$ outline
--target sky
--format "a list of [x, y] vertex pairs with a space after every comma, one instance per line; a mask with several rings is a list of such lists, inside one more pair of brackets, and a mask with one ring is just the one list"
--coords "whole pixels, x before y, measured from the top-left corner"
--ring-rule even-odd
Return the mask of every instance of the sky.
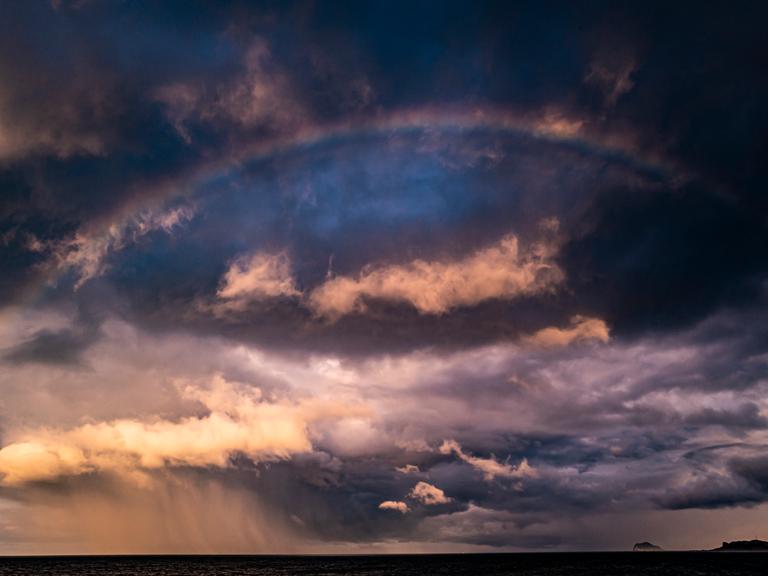
[[768, 203], [764, 162], [768, 137], [766, 5], [756, 2], [651, 2], [199, 1], [0, 0], [0, 553], [318, 553], [624, 550], [643, 540], [671, 549], [717, 547], [722, 540], [768, 538]]

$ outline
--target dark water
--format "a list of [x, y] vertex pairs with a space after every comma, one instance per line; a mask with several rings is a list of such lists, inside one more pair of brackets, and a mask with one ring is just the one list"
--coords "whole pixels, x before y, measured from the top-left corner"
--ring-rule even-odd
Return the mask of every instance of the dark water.
[[280, 576], [335, 576], [358, 575], [370, 576], [491, 575], [551, 576], [556, 575], [656, 575], [660, 576], [745, 575], [768, 575], [768, 554], [750, 553], [564, 553], [554, 554], [427, 555], [411, 556], [322, 556], [318, 557], [256, 556], [198, 556], [20, 557], [0, 558], [0, 575], [46, 575], [187, 576], [216, 575], [226, 576], [245, 575]]

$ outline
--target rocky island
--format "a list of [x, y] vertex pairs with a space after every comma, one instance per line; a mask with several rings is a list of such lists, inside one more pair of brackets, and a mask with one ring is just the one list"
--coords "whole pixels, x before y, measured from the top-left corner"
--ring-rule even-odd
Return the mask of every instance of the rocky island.
[[633, 547], [633, 552], [650, 552], [663, 551], [663, 548], [660, 547], [649, 542], [642, 542], [636, 543]]

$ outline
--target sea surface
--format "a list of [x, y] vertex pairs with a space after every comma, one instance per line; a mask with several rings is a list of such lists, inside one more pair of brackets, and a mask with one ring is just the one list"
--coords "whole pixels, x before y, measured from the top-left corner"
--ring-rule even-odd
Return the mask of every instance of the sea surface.
[[170, 556], [0, 557], [0, 575], [36, 575], [88, 576], [95, 575], [136, 576], [198, 576], [207, 575], [228, 576], [243, 575], [276, 576], [333, 576], [362, 575], [366, 576], [495, 575], [545, 576], [564, 575], [636, 575], [683, 576], [724, 575], [768, 575], [768, 554], [754, 553], [562, 553], [356, 556]]

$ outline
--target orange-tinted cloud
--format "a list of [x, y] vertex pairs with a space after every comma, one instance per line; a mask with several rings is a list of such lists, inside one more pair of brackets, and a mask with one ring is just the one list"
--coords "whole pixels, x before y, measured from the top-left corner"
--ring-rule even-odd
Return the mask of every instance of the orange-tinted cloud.
[[517, 466], [499, 462], [494, 458], [479, 458], [465, 453], [462, 448], [456, 441], [449, 440], [443, 442], [439, 449], [440, 453], [447, 454], [453, 453], [462, 460], [482, 472], [485, 480], [490, 481], [498, 477], [505, 478], [513, 478], [517, 479], [535, 477], [537, 476], [537, 471], [530, 466], [524, 457]]
[[341, 276], [330, 279], [314, 290], [309, 297], [309, 306], [320, 316], [333, 319], [352, 313], [364, 311], [366, 298], [370, 298], [409, 303], [421, 313], [439, 315], [459, 306], [471, 306], [493, 298], [507, 299], [550, 291], [564, 281], [564, 273], [553, 260], [556, 250], [555, 244], [543, 242], [521, 247], [517, 236], [509, 234], [492, 244], [458, 260], [428, 261], [419, 259], [403, 264], [368, 267], [355, 277]]
[[87, 424], [68, 430], [42, 428], [22, 434], [0, 450], [0, 474], [3, 484], [11, 485], [97, 471], [110, 471], [132, 476], [139, 481], [143, 480], [142, 471], [171, 466], [227, 467], [232, 454], [241, 453], [254, 460], [286, 459], [294, 454], [312, 451], [308, 426], [317, 420], [364, 416], [368, 412], [362, 407], [329, 402], [309, 401], [301, 403], [267, 402], [262, 399], [258, 389], [236, 386], [217, 375], [208, 389], [188, 387], [182, 392], [189, 399], [199, 401], [209, 412], [202, 417], [186, 417], [175, 420], [156, 419], [150, 420], [123, 419]]
[[257, 252], [249, 256], [244, 256], [232, 262], [224, 276], [216, 296], [225, 301], [226, 306], [232, 308], [239, 308], [252, 301], [283, 296], [292, 297], [300, 295], [292, 275], [290, 259], [286, 253], [282, 252], [277, 253]]
[[400, 501], [384, 501], [379, 504], [379, 509], [386, 510], [392, 510], [397, 511], [403, 514], [408, 513], [409, 509], [408, 505], [404, 502]]
[[413, 488], [409, 493], [408, 496], [426, 505], [435, 505], [448, 503], [452, 501], [452, 498], [446, 496], [443, 490], [426, 482], [420, 481]]
[[107, 268], [106, 260], [110, 255], [123, 249], [140, 238], [154, 231], [161, 230], [169, 234], [177, 227], [191, 219], [196, 212], [193, 206], [182, 205], [168, 210], [144, 210], [125, 218], [91, 230], [79, 230], [69, 238], [56, 242], [44, 242], [30, 235], [27, 242], [28, 251], [48, 254], [49, 258], [46, 266], [51, 272], [60, 273], [75, 270], [77, 277], [75, 288], [79, 288], [91, 279], [102, 275]]
[[564, 347], [576, 342], [592, 340], [605, 343], [610, 340], [610, 332], [608, 326], [602, 319], [579, 316], [574, 316], [571, 320], [571, 326], [566, 328], [548, 327], [540, 330], [522, 339], [525, 343], [537, 346], [548, 347]]

